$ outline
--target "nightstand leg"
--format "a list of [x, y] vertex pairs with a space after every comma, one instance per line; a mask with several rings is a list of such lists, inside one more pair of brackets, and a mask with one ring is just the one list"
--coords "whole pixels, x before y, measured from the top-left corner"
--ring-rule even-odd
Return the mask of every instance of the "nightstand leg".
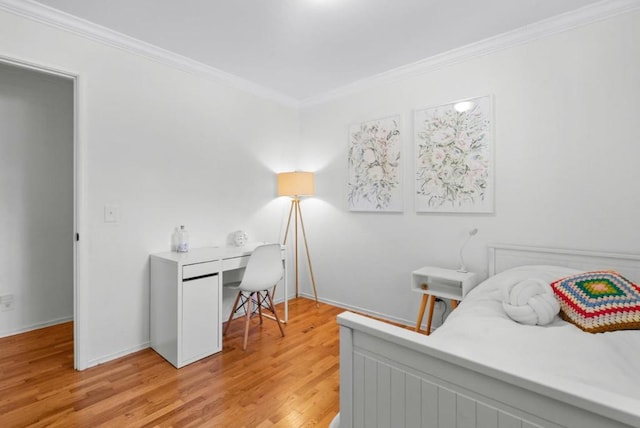
[[426, 307], [428, 295], [427, 294], [423, 294], [420, 308], [416, 325], [415, 330], [417, 332], [419, 332]]
[[429, 311], [426, 334], [430, 336], [431, 327], [432, 323], [432, 319], [434, 311], [435, 303], [436, 299], [435, 296], [429, 295], [430, 302], [429, 303]]

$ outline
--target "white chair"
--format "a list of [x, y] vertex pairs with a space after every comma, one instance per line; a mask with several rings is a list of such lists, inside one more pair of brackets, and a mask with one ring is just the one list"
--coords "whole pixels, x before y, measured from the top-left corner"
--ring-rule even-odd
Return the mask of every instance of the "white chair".
[[266, 309], [273, 313], [273, 318], [276, 322], [284, 338], [284, 331], [275, 309], [270, 291], [280, 280], [283, 276], [284, 270], [282, 261], [280, 244], [269, 244], [256, 247], [249, 259], [241, 282], [225, 285], [225, 287], [236, 288], [238, 292], [230, 316], [223, 333], [226, 335], [234, 315], [240, 308], [244, 307], [245, 313], [245, 322], [243, 350], [246, 350], [248, 337], [250, 319], [253, 312], [253, 305], [256, 303], [261, 325], [263, 320], [262, 309]]

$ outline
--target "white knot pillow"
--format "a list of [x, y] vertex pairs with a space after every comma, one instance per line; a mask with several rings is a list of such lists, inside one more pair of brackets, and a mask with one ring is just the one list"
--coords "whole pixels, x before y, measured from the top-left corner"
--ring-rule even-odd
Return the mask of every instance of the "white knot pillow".
[[549, 324], [560, 311], [560, 306], [556, 298], [550, 285], [544, 281], [539, 279], [527, 279], [503, 288], [503, 300], [502, 305], [507, 315], [513, 320], [523, 324], [532, 325], [544, 325]]

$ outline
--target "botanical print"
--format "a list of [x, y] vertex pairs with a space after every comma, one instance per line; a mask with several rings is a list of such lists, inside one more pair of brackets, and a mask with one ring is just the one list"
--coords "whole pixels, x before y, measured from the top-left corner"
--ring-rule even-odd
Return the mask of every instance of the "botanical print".
[[416, 212], [447, 212], [488, 213], [493, 212], [493, 149], [491, 100], [488, 96], [416, 111], [414, 123], [416, 150]]
[[350, 210], [359, 211], [402, 211], [401, 169], [400, 165], [401, 159], [400, 116], [365, 122], [349, 127], [349, 141], [348, 164], [349, 168], [348, 185], [348, 201]]

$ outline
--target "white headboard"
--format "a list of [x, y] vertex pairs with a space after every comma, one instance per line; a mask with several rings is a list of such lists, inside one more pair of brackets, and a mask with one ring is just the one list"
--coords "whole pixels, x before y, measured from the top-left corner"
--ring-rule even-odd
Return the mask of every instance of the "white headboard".
[[605, 253], [577, 250], [524, 246], [504, 244], [489, 244], [489, 272], [491, 276], [510, 268], [526, 265], [549, 265], [564, 266], [585, 271], [594, 270], [615, 270], [636, 284], [640, 283], [640, 255], [613, 253]]

